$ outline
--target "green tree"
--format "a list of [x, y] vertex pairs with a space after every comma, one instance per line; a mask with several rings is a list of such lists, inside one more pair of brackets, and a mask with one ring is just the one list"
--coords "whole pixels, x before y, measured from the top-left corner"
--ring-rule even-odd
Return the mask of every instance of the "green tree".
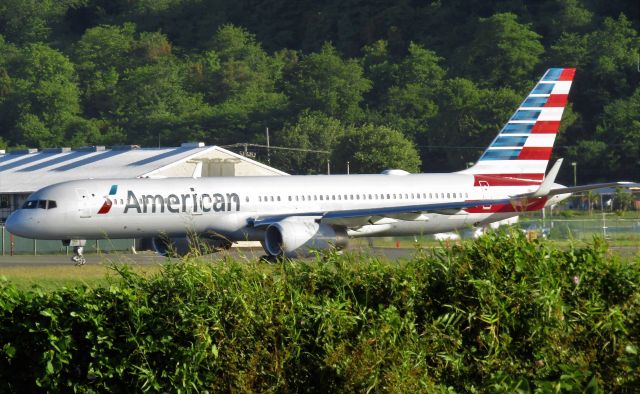
[[21, 44], [26, 43], [43, 42], [48, 39], [54, 27], [58, 24], [62, 22], [68, 8], [80, 3], [79, 0], [4, 0], [0, 2], [0, 34], [4, 35], [12, 42]]
[[284, 90], [290, 98], [291, 105], [297, 113], [305, 109], [321, 111], [330, 116], [346, 122], [352, 122], [362, 117], [363, 112], [359, 105], [363, 98], [363, 94], [371, 88], [371, 82], [363, 76], [362, 66], [355, 60], [343, 60], [331, 44], [326, 43], [318, 53], [313, 53], [302, 58], [294, 70]]
[[464, 47], [459, 55], [465, 61], [461, 62], [465, 68], [464, 73], [491, 86], [507, 86], [521, 88], [529, 83], [529, 79], [533, 73], [534, 68], [540, 61], [544, 48], [540, 42], [540, 35], [533, 31], [529, 25], [519, 23], [517, 15], [510, 13], [499, 13], [487, 18], [480, 18], [474, 38], [468, 45]]
[[439, 110], [436, 100], [443, 83], [445, 72], [439, 64], [441, 60], [435, 53], [411, 42], [409, 46], [407, 55], [398, 66], [397, 73], [394, 77], [396, 83], [388, 89], [385, 105], [381, 110], [384, 122], [399, 130], [405, 135], [416, 141], [421, 140], [429, 130], [430, 122], [437, 114]]
[[277, 145], [297, 149], [305, 149], [330, 152], [329, 154], [299, 151], [280, 151], [273, 155], [278, 159], [272, 161], [276, 167], [290, 173], [303, 174], [326, 173], [326, 166], [331, 152], [344, 132], [344, 126], [337, 120], [319, 112], [303, 111], [295, 123], [287, 123], [280, 132], [274, 134], [273, 143]]
[[361, 62], [365, 77], [372, 82], [372, 88], [365, 95], [365, 99], [368, 107], [373, 108], [378, 108], [384, 104], [388, 90], [398, 83], [399, 66], [394, 60], [389, 52], [387, 40], [378, 40], [372, 44], [364, 47], [362, 50], [363, 54], [361, 58]]
[[184, 69], [177, 60], [166, 60], [126, 70], [121, 81], [118, 85], [119, 106], [122, 112], [121, 122], [127, 133], [129, 141], [150, 144], [155, 144], [160, 136], [163, 144], [174, 144], [187, 139], [195, 132], [197, 137], [202, 136], [197, 121], [212, 110], [203, 101], [201, 95], [187, 92], [183, 86], [185, 75]]
[[350, 173], [378, 173], [387, 169], [401, 169], [411, 172], [418, 172], [420, 168], [420, 159], [413, 143], [400, 132], [385, 126], [377, 126], [370, 124], [366, 124], [360, 127], [351, 127], [339, 138], [332, 155], [333, 167], [346, 173], [346, 163], [349, 162]]
[[420, 145], [425, 145], [422, 158], [424, 163], [429, 163], [428, 171], [445, 170], [449, 171], [460, 170], [467, 163], [476, 161], [484, 149], [492, 140], [522, 100], [521, 96], [509, 88], [495, 89], [482, 89], [469, 80], [461, 78], [454, 78], [445, 82], [438, 93], [438, 104], [440, 111], [431, 123], [431, 127], [420, 141]]
[[606, 18], [603, 22], [602, 27], [586, 36], [587, 55], [581, 65], [585, 73], [582, 85], [577, 87], [575, 98], [583, 111], [588, 114], [596, 114], [601, 112], [603, 106], [612, 101], [631, 94], [640, 81], [640, 76], [636, 69], [637, 60], [640, 55], [640, 39], [637, 31], [632, 24], [624, 15], [620, 15], [618, 19]]
[[[612, 160], [616, 160], [618, 149], [613, 149], [607, 142], [592, 140], [581, 140], [572, 145], [567, 148], [567, 158], [578, 163], [580, 170], [578, 176], [578, 183], [581, 183], [581, 179], [585, 179], [590, 181], [599, 180], [604, 180], [611, 177], [611, 171], [607, 167]], [[606, 168], [607, 174], [603, 174]], [[601, 163], [607, 163], [605, 166]]]
[[280, 59], [269, 56], [256, 41], [254, 36], [244, 29], [229, 25], [221, 26], [212, 39], [208, 50], [192, 64], [192, 86], [198, 91], [202, 92], [206, 101], [213, 105], [212, 115], [204, 119], [205, 127], [218, 137], [208, 139], [218, 142], [234, 142], [252, 140], [258, 135], [262, 136], [265, 127], [278, 128], [282, 125], [281, 114], [287, 103], [286, 96], [276, 89], [276, 81], [280, 78], [282, 67]]
[[65, 132], [68, 122], [76, 118], [80, 111], [79, 93], [77, 85], [77, 78], [74, 66], [67, 57], [58, 51], [43, 44], [29, 44], [21, 50], [17, 56], [11, 60], [9, 66], [15, 71], [10, 76], [12, 89], [10, 94], [6, 97], [3, 106], [4, 114], [9, 130], [8, 134], [9, 140], [12, 144], [24, 144], [32, 146], [43, 147], [59, 145], [65, 143]]
[[607, 146], [618, 147], [608, 151], [616, 152], [615, 154], [607, 153], [608, 159], [606, 162], [607, 166], [602, 166], [603, 161], [599, 161], [602, 173], [610, 171], [616, 172], [619, 177], [629, 177], [629, 174], [640, 174], [640, 88], [637, 88], [631, 97], [617, 100], [605, 106], [602, 120], [597, 127], [596, 132], [598, 139], [602, 141], [606, 141]]
[[540, 2], [533, 7], [538, 6], [539, 9], [537, 13], [538, 17], [534, 21], [534, 25], [538, 27], [537, 32], [541, 34], [547, 42], [557, 39], [562, 34], [577, 32], [583, 32], [589, 28], [593, 22], [593, 12], [588, 8], [583, 0], [552, 0], [550, 1]]
[[122, 26], [99, 26], [87, 30], [75, 46], [74, 56], [77, 66], [83, 97], [84, 108], [87, 115], [104, 118], [121, 116], [117, 103], [118, 85], [127, 69], [133, 66], [131, 54], [135, 47], [135, 25], [127, 23]]
[[614, 205], [617, 210], [624, 212], [628, 210], [633, 206], [634, 200], [633, 194], [627, 189], [619, 187], [616, 187], [614, 194]]

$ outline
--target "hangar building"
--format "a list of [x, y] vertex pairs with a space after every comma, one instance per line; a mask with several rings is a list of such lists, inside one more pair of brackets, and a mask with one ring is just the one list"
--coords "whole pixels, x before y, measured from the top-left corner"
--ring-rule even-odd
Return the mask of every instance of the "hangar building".
[[141, 148], [136, 145], [116, 146], [108, 150], [103, 146], [96, 146], [73, 149], [67, 148], [57, 148], [40, 150], [31, 149], [7, 153], [0, 151], [0, 225], [4, 222], [11, 212], [21, 206], [30, 193], [51, 184], [71, 180], [95, 178], [178, 177], [200, 176], [204, 177], [227, 176], [274, 176], [287, 174], [274, 168], [217, 146], [206, 146], [203, 142], [183, 143], [180, 147], [164, 148]]

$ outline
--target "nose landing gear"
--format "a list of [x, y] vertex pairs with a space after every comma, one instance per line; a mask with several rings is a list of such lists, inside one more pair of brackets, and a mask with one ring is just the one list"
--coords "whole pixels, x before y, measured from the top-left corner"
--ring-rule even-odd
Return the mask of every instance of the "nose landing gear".
[[73, 247], [73, 252], [74, 254], [71, 259], [75, 264], [77, 266], [81, 266], [86, 264], [86, 259], [83, 254], [83, 248], [86, 243], [86, 240], [63, 240], [62, 242], [63, 246], [69, 246]]

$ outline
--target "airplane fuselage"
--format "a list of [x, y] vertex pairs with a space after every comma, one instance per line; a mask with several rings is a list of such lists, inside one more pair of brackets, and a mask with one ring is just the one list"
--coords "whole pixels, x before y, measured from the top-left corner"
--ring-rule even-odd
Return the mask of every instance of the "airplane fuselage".
[[[325, 212], [387, 207], [507, 198], [512, 195], [531, 192], [537, 188], [538, 184], [492, 186], [488, 181], [479, 182], [473, 174], [411, 174], [406, 175], [361, 175], [199, 178], [82, 180], [52, 185], [31, 195], [27, 201], [34, 201], [32, 209], [27, 206], [15, 212], [9, 220], [14, 234], [41, 239], [106, 239], [153, 237], [159, 235], [178, 236], [190, 231], [201, 234], [211, 232], [219, 234], [231, 240], [262, 240], [264, 231], [251, 225], [253, 220], [264, 217], [285, 216], [319, 216]], [[545, 200], [533, 206], [518, 210], [511, 206], [491, 206], [462, 209], [442, 214], [435, 212], [409, 215], [401, 214], [390, 217], [371, 217], [358, 226], [349, 225], [349, 237], [439, 233], [492, 222], [518, 215], [518, 211], [538, 209], [550, 201]], [[38, 201], [54, 201], [56, 207], [47, 209], [47, 204]]]

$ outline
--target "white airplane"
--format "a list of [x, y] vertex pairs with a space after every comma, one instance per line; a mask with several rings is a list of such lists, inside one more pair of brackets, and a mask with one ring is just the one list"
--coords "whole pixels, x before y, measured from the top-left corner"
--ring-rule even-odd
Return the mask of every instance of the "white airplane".
[[471, 226], [481, 226], [560, 202], [572, 193], [609, 186], [629, 186], [627, 181], [571, 187], [565, 187], [554, 182], [561, 164], [559, 159], [545, 177], [546, 170], [575, 71], [570, 68], [552, 68], [547, 71], [473, 167], [455, 173], [433, 174], [411, 174], [397, 169], [375, 175], [332, 175], [300, 176], [81, 180], [51, 185], [33, 193], [22, 207], [7, 218], [6, 227], [11, 233], [27, 238], [60, 240], [74, 247], [74, 261], [83, 264], [82, 247], [88, 239], [140, 238], [149, 240], [153, 249], [164, 254], [172, 243], [177, 253], [186, 253], [194, 235], [213, 247], [229, 247], [233, 241], [260, 241], [269, 257], [307, 255], [313, 250], [345, 247], [350, 238], [441, 233]]

